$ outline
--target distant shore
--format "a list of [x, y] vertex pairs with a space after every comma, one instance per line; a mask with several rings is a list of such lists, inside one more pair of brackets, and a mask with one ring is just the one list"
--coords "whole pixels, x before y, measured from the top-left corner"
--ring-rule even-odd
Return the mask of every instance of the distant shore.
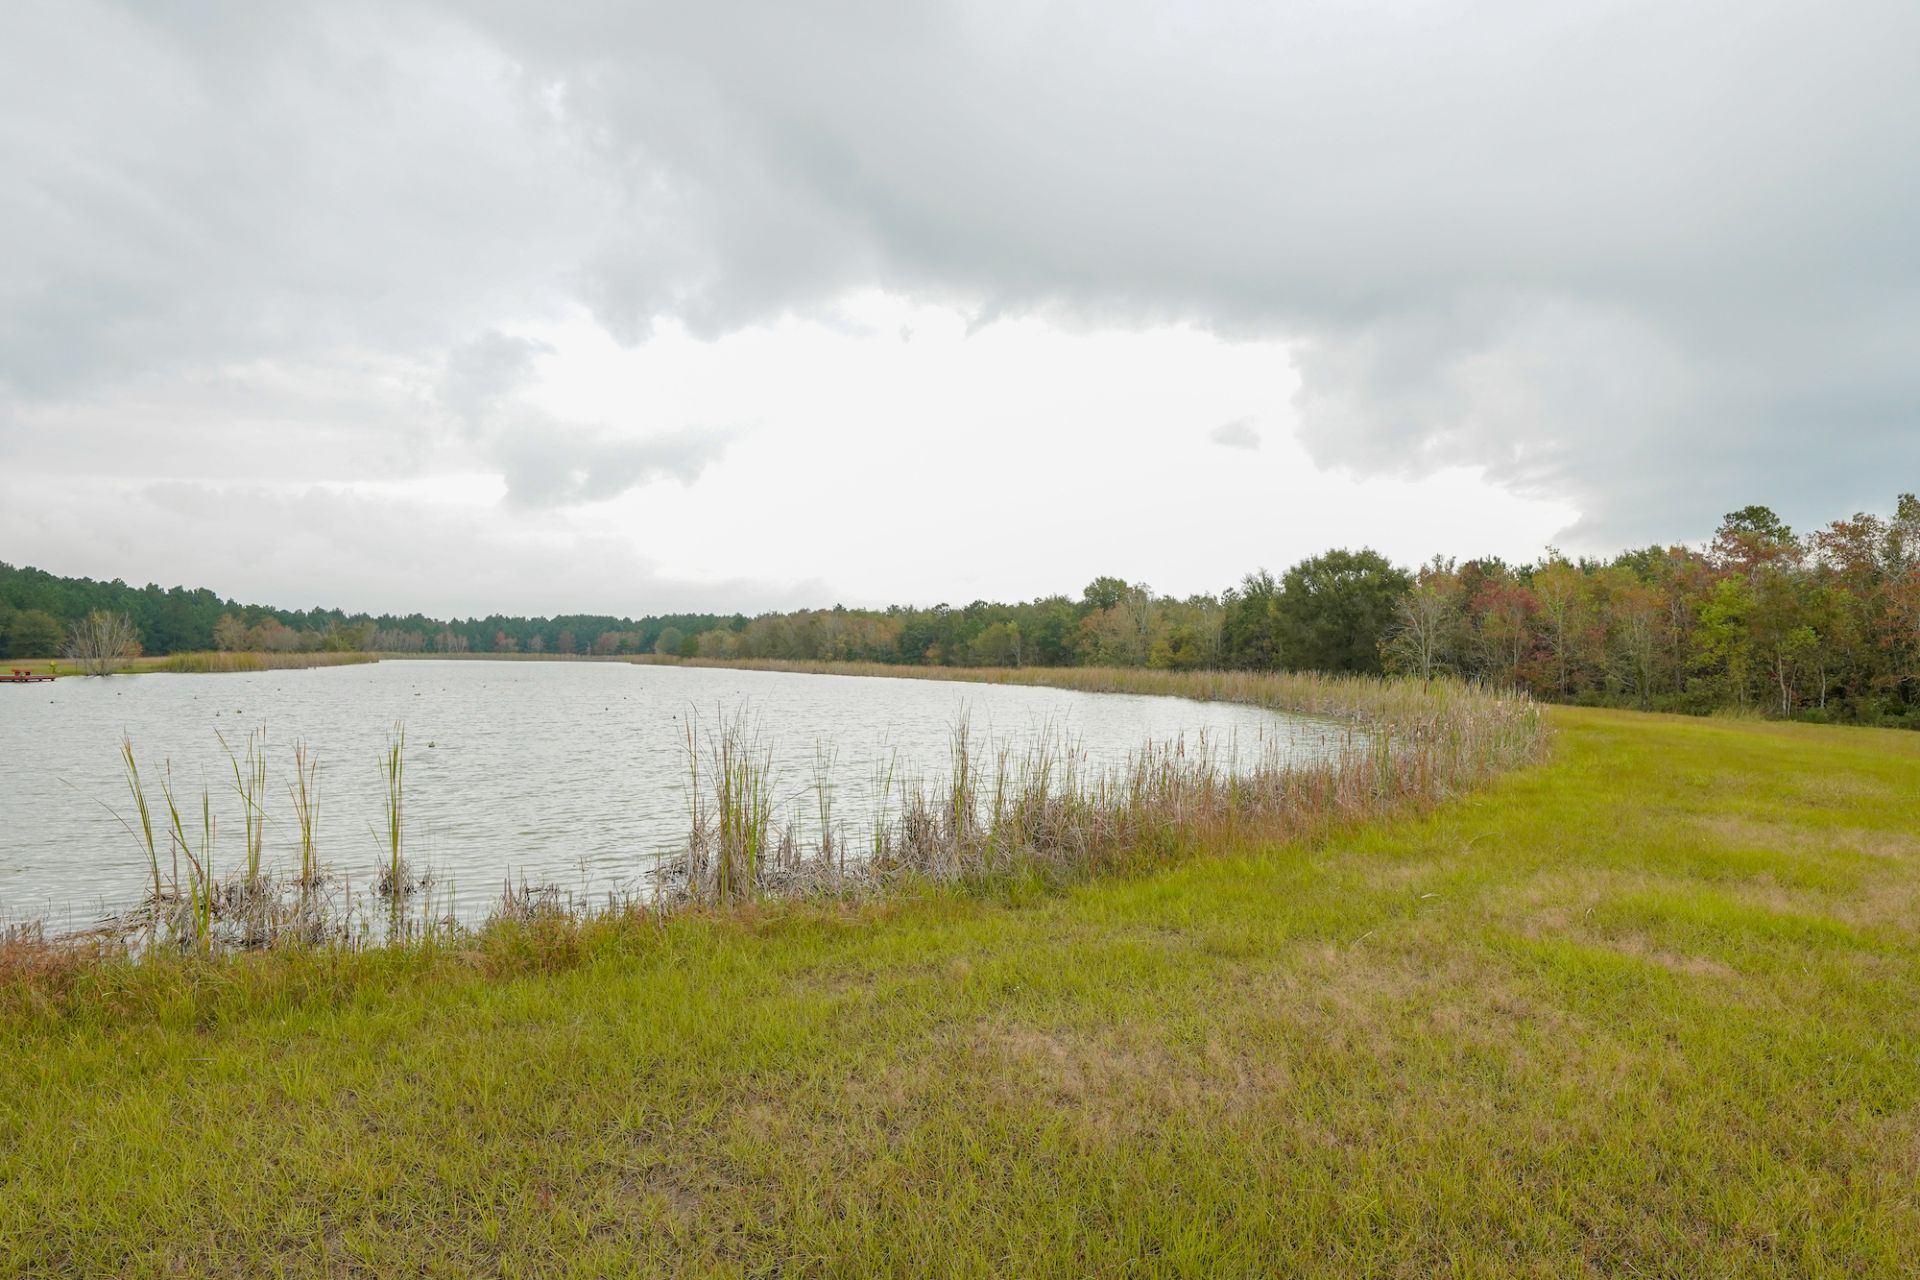
[[[311, 668], [364, 664], [380, 661], [384, 655], [362, 652], [260, 653], [255, 652], [184, 652], [164, 655], [145, 655], [127, 660], [115, 674], [183, 673], [188, 674], [227, 673]], [[19, 669], [38, 675], [50, 675], [65, 678], [82, 678], [86, 674], [75, 661], [58, 658], [5, 659], [5, 670]]]

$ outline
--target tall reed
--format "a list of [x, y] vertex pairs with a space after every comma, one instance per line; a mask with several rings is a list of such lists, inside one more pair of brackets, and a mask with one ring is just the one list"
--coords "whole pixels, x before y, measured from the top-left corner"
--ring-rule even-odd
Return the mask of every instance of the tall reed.
[[267, 787], [267, 764], [264, 748], [264, 729], [256, 729], [249, 732], [245, 746], [244, 764], [222, 733], [216, 730], [216, 736], [227, 755], [233, 772], [235, 789], [242, 808], [245, 867], [245, 884], [258, 885], [262, 872], [262, 859], [266, 822], [265, 799]]
[[289, 785], [289, 793], [293, 804], [297, 829], [297, 847], [299, 859], [299, 884], [304, 888], [310, 888], [318, 884], [321, 877], [317, 846], [317, 825], [319, 814], [319, 794], [317, 781], [318, 757], [304, 742], [297, 742], [294, 748], [293, 778]]
[[819, 859], [823, 867], [838, 866], [844, 858], [844, 846], [837, 829], [834, 813], [834, 785], [832, 779], [837, 757], [837, 749], [830, 745], [816, 744], [814, 766], [814, 779], [811, 790], [814, 800]]
[[385, 810], [385, 842], [388, 860], [383, 876], [382, 888], [397, 902], [406, 892], [408, 878], [402, 853], [404, 822], [404, 769], [405, 727], [397, 721], [390, 734], [387, 747], [381, 759], [381, 769], [386, 787]]
[[137, 835], [148, 858], [152, 885], [152, 896], [157, 901], [162, 895], [161, 875], [151, 810], [142, 784], [130, 735], [123, 734], [122, 757], [126, 778], [140, 825]]
[[172, 922], [175, 938], [184, 945], [190, 943], [204, 950], [211, 948], [216, 889], [213, 866], [216, 825], [212, 815], [210, 794], [203, 785], [201, 792], [201, 837], [197, 854], [188, 837], [185, 823], [173, 789], [170, 766], [162, 774], [161, 787], [170, 822], [170, 834], [175, 854], [175, 899], [177, 903], [178, 859], [185, 856], [188, 864], [188, 896], [183, 917], [177, 911]]

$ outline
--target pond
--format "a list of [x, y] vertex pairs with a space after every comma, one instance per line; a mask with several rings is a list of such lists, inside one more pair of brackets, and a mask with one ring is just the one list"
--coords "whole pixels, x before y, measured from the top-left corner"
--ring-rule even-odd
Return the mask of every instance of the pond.
[[267, 763], [265, 863], [282, 871], [295, 861], [297, 832], [289, 790], [296, 742], [318, 757], [320, 860], [338, 876], [370, 883], [384, 857], [385, 752], [395, 725], [405, 725], [406, 856], [434, 876], [439, 895], [462, 920], [483, 918], [508, 881], [558, 886], [580, 898], [646, 892], [651, 868], [684, 848], [688, 829], [687, 731], [744, 716], [768, 750], [782, 817], [805, 822], [824, 784], [849, 832], [869, 827], [882, 798], [908, 779], [940, 780], [955, 726], [963, 717], [987, 760], [1004, 745], [1017, 755], [1046, 736], [1070, 739], [1092, 768], [1117, 765], [1146, 744], [1201, 739], [1231, 761], [1335, 752], [1346, 733], [1339, 725], [1230, 704], [1021, 686], [614, 663], [413, 660], [321, 669], [214, 675], [147, 674], [0, 688], [0, 921], [42, 921], [52, 930], [83, 928], [137, 903], [149, 878], [146, 851], [121, 821], [136, 823], [120, 754], [123, 735], [131, 741], [155, 808], [161, 776], [169, 776], [197, 841], [203, 788], [216, 818], [215, 873], [225, 877], [243, 863], [242, 805], [221, 736], [239, 754], [259, 731]]

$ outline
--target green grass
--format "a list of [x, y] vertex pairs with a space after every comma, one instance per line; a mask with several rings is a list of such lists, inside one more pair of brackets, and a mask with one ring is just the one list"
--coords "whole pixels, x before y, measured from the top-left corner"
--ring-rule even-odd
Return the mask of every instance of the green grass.
[[1429, 814], [1302, 844], [1214, 851], [1170, 870], [1047, 894], [1013, 883], [840, 906], [791, 904], [642, 921], [503, 925], [460, 945], [69, 966], [29, 948], [0, 986], [0, 1275], [628, 1275], [1911, 1275], [1920, 1212], [1920, 738], [1907, 734], [1557, 710], [1554, 758]]

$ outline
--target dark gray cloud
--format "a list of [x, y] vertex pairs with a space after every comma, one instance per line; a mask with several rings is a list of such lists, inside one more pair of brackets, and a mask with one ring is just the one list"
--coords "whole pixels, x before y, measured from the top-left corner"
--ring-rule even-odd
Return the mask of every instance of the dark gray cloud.
[[406, 475], [439, 447], [419, 422], [441, 420], [480, 440], [525, 505], [589, 502], [640, 482], [697, 475], [715, 440], [679, 422], [643, 434], [540, 416], [517, 393], [540, 351], [503, 331], [582, 303], [621, 341], [642, 342], [663, 319], [711, 336], [875, 285], [958, 302], [982, 316], [1041, 310], [1064, 324], [1189, 320], [1228, 335], [1278, 335], [1297, 341], [1298, 409], [1315, 458], [1370, 474], [1478, 464], [1514, 487], [1574, 498], [1592, 542], [1700, 535], [1720, 508], [1769, 500], [1799, 521], [1878, 502], [1920, 474], [1920, 124], [1920, 8], [1907, 1], [1600, 3], [903, 5], [874, 0], [832, 6], [462, 3], [122, 6], [73, 2], [19, 7], [0, 54], [0, 373], [0, 434], [49, 405], [104, 404], [140, 380], [271, 365], [294, 418], [329, 380], [284, 371], [354, 368], [370, 350], [443, 376], [395, 394], [404, 444], [355, 443], [362, 473]]

